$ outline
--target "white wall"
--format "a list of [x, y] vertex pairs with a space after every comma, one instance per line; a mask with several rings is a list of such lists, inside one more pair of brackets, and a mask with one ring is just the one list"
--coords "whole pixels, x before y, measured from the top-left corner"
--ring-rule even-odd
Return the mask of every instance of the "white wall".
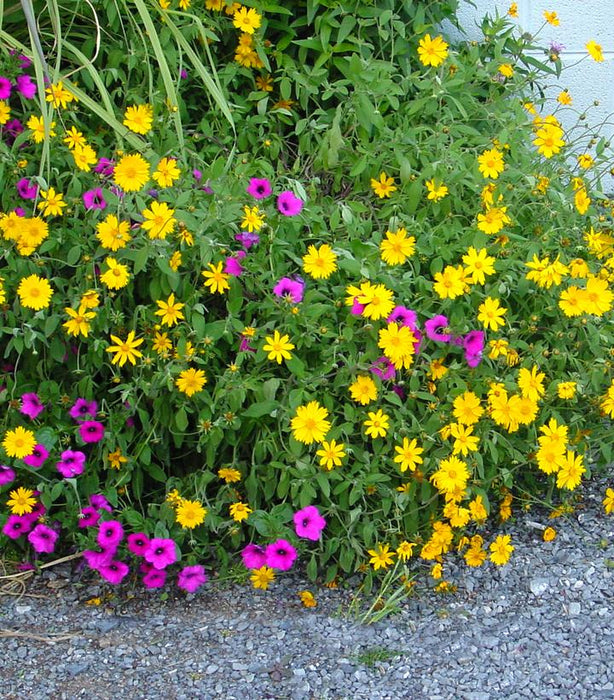
[[[614, 112], [614, 0], [517, 0], [519, 18], [513, 19], [521, 31], [535, 34], [539, 31], [539, 44], [547, 47], [552, 40], [564, 45], [561, 57], [564, 69], [558, 82], [553, 78], [547, 94], [555, 99], [561, 89], [568, 89], [573, 99], [572, 112], [562, 121], [567, 128], [576, 122], [578, 114], [588, 110], [587, 124], [595, 126], [608, 119]], [[476, 8], [462, 0], [458, 17], [467, 35], [465, 38], [479, 40], [482, 36], [479, 26], [481, 18], [486, 14], [494, 15], [497, 10], [501, 16], [507, 13], [512, 0], [474, 0]], [[588, 57], [585, 45], [591, 39], [602, 46], [604, 60], [601, 64]], [[544, 23], [543, 14], [544, 10], [556, 12], [561, 24], [556, 27]], [[611, 137], [614, 145], [614, 119], [610, 119], [611, 123], [604, 128], [602, 134]], [[614, 190], [614, 179], [610, 179], [602, 184], [610, 191]], [[545, 56], [540, 53], [535, 56], [541, 60]], [[554, 110], [556, 102], [548, 108]], [[594, 101], [598, 101], [600, 105], [594, 106]]]

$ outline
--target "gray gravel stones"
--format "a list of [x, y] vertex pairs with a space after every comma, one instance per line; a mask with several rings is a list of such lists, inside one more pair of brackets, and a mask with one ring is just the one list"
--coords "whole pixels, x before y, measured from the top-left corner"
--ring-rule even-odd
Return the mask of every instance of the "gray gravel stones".
[[[613, 604], [614, 517], [602, 514], [603, 481], [587, 487], [581, 510], [567, 519], [554, 522], [560, 535], [552, 542], [544, 543], [535, 521], [539, 514], [521, 515], [509, 530], [516, 550], [508, 567], [469, 569], [460, 561], [449, 561], [444, 568], [446, 577], [458, 585], [457, 594], [442, 596], [428, 590], [408, 600], [398, 615], [365, 627], [348, 615], [350, 590], [317, 590], [318, 608], [302, 609], [296, 592], [312, 586], [294, 575], [281, 578], [269, 592], [257, 592], [248, 587], [209, 585], [195, 596], [160, 599], [160, 594], [118, 598], [112, 605], [88, 607], [82, 601], [105, 590], [99, 586], [61, 585], [62, 572], [51, 570], [32, 584], [29, 592], [46, 597], [0, 597], [0, 629], [10, 634], [38, 635], [42, 640], [7, 635], [2, 641], [0, 696], [7, 700], [30, 698], [146, 698], [250, 700], [441, 699], [480, 700], [542, 698], [614, 698], [614, 625]], [[542, 514], [541, 525], [553, 524]]]

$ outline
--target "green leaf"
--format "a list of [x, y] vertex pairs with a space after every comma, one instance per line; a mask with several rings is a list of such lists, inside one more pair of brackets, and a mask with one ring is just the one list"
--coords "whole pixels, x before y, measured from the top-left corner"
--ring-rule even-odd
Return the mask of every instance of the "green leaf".
[[177, 427], [179, 431], [185, 431], [188, 426], [188, 417], [185, 408], [181, 407], [175, 414], [175, 422]]

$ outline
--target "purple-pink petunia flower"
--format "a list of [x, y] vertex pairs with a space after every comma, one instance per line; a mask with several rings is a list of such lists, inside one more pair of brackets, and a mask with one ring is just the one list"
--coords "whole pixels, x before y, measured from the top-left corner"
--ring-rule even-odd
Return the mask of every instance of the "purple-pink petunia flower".
[[413, 310], [406, 308], [408, 307], [397, 305], [394, 308], [386, 320], [387, 323], [391, 323], [396, 321], [400, 321], [402, 325], [409, 327], [412, 330], [416, 330], [417, 326], [417, 313]]
[[395, 367], [389, 359], [383, 356], [376, 360], [370, 368], [370, 371], [381, 379], [386, 380], [394, 379], [396, 375]]
[[239, 251], [233, 256], [227, 257], [225, 261], [224, 272], [226, 274], [237, 277], [242, 274], [243, 270], [240, 260], [245, 257], [245, 251]]
[[351, 314], [357, 316], [361, 315], [366, 307], [366, 305], [362, 304], [358, 301], [358, 297], [354, 297], [350, 309]]
[[49, 456], [49, 452], [43, 444], [37, 444], [34, 448], [32, 454], [27, 456], [23, 458], [24, 463], [29, 466], [33, 468], [40, 468], [44, 463]]
[[452, 337], [450, 333], [441, 332], [448, 327], [449, 323], [448, 318], [443, 315], [437, 315], [425, 321], [424, 326], [427, 337], [431, 340], [438, 342], [449, 343]]
[[275, 295], [281, 298], [285, 298], [296, 304], [300, 303], [303, 298], [305, 284], [301, 279], [295, 280], [287, 277], [282, 277], [277, 283], [273, 289]]
[[307, 506], [293, 514], [293, 519], [296, 533], [299, 537], [308, 539], [316, 542], [320, 537], [322, 531], [326, 525], [326, 521], [324, 517], [320, 515], [318, 508], [315, 506]]
[[131, 533], [127, 539], [127, 546], [129, 551], [134, 554], [142, 557], [149, 546], [150, 542], [149, 538], [143, 533]]
[[94, 494], [89, 497], [90, 505], [99, 510], [105, 510], [111, 513], [113, 509], [105, 497], [101, 494]]
[[123, 538], [124, 534], [123, 527], [119, 521], [112, 520], [100, 523], [97, 538], [97, 543], [104, 549], [117, 548]]
[[38, 192], [38, 184], [32, 183], [29, 179], [24, 177], [19, 180], [16, 185], [19, 196], [23, 199], [29, 200], [33, 200], [37, 198]]
[[105, 429], [103, 424], [97, 421], [90, 421], [92, 420], [80, 423], [79, 428], [79, 432], [82, 440], [87, 443], [96, 443], [103, 439], [105, 433]]
[[0, 487], [11, 483], [16, 479], [15, 471], [10, 467], [6, 465], [0, 465]]
[[56, 542], [58, 538], [58, 533], [48, 526], [41, 523], [37, 525], [28, 535], [28, 540], [37, 553], [51, 553], [54, 551]]
[[76, 420], [84, 419], [87, 416], [95, 416], [97, 412], [97, 401], [88, 401], [79, 397], [69, 411], [70, 416]]
[[203, 176], [202, 172], [199, 169], [195, 168], [192, 170], [192, 174], [194, 178], [199, 183]]
[[4, 76], [0, 76], [0, 100], [8, 100], [10, 97], [12, 89], [12, 85], [10, 80]]
[[106, 208], [107, 204], [104, 198], [104, 195], [102, 189], [98, 187], [87, 191], [82, 196], [86, 210], [102, 210]]
[[283, 191], [277, 198], [277, 209], [284, 215], [290, 217], [300, 214], [303, 207], [303, 201], [297, 197], [290, 191]]
[[2, 529], [2, 533], [11, 539], [16, 540], [22, 535], [29, 532], [33, 525], [30, 519], [24, 516], [14, 515], [10, 515]]
[[17, 207], [13, 210], [16, 215], [20, 217], [25, 217], [26, 215], [26, 211], [21, 207]]
[[193, 593], [208, 580], [203, 566], [199, 565], [185, 566], [178, 574], [177, 583], [178, 587], [190, 593]]
[[246, 191], [250, 195], [256, 199], [260, 200], [269, 197], [272, 192], [271, 182], [265, 178], [251, 178]]
[[37, 418], [40, 413], [44, 410], [44, 406], [36, 393], [30, 392], [32, 393], [26, 393], [21, 396], [21, 403], [20, 412], [32, 419]]
[[[32, 525], [42, 518], [47, 512], [45, 507], [42, 503], [38, 502], [33, 508], [31, 512], [23, 515], [22, 517], [28, 519]], [[36, 496], [40, 492], [35, 492]]]
[[77, 451], [67, 450], [61, 453], [61, 461], [56, 463], [57, 470], [66, 478], [71, 478], [79, 475], [83, 473], [85, 465], [86, 456], [83, 452]]
[[29, 99], [33, 99], [36, 95], [37, 91], [37, 87], [36, 83], [32, 81], [31, 77], [28, 75], [21, 75], [16, 78], [15, 85], [17, 90], [24, 98]]
[[147, 589], [152, 589], [159, 588], [163, 587], [166, 581], [167, 574], [166, 570], [152, 569], [145, 573], [142, 580], [144, 585]]
[[265, 550], [266, 565], [279, 570], [285, 571], [290, 569], [297, 557], [296, 549], [286, 540], [280, 539], [275, 542], [268, 545]]
[[180, 79], [184, 80], [188, 78], [188, 73], [186, 69], [185, 68], [181, 68], [180, 73]]
[[155, 569], [163, 569], [172, 564], [177, 560], [176, 545], [173, 539], [157, 538], [151, 539], [148, 547], [145, 551], [143, 556], [146, 561], [152, 564]]
[[100, 567], [111, 562], [115, 551], [109, 550], [98, 551], [92, 550], [84, 550], [81, 554], [91, 569], [98, 571]]
[[19, 119], [12, 119], [7, 122], [4, 126], [3, 131], [6, 138], [8, 144], [12, 145], [19, 134], [23, 132], [25, 128]]
[[129, 568], [128, 565], [121, 561], [113, 560], [106, 564], [103, 565], [98, 568], [98, 572], [100, 573], [101, 577], [113, 585], [119, 585], [129, 572]]
[[241, 556], [245, 567], [249, 569], [256, 569], [260, 568], [266, 564], [266, 557], [264, 548], [256, 544], [250, 543], [241, 551]]
[[115, 164], [114, 161], [104, 157], [101, 157], [96, 164], [93, 169], [97, 174], [100, 174], [106, 177], [111, 177], [114, 173], [114, 168]]
[[82, 529], [90, 527], [95, 527], [98, 523], [101, 517], [99, 513], [96, 509], [91, 506], [84, 506], [81, 511], [78, 520], [78, 527]]
[[235, 239], [247, 250], [251, 247], [258, 244], [260, 240], [259, 234], [251, 232], [243, 231], [240, 233], [235, 235]]
[[475, 368], [481, 363], [485, 342], [485, 335], [483, 331], [474, 330], [465, 335], [463, 339], [463, 346], [465, 353], [465, 358], [469, 367]]

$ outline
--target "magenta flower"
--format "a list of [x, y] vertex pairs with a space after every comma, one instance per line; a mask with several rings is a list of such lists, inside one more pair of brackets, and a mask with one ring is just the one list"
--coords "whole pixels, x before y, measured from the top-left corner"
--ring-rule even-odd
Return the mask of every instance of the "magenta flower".
[[396, 373], [394, 366], [384, 355], [376, 360], [374, 364], [370, 367], [370, 371], [381, 379], [386, 380], [395, 379]]
[[463, 346], [465, 353], [465, 358], [469, 367], [475, 368], [480, 364], [485, 343], [485, 336], [484, 332], [475, 330], [470, 332], [463, 337]]
[[270, 196], [272, 192], [271, 182], [265, 178], [251, 178], [246, 191], [253, 197], [258, 200], [266, 198]]
[[203, 175], [201, 171], [199, 169], [195, 168], [194, 168], [192, 172], [194, 178], [198, 183], [202, 179]]
[[96, 509], [90, 506], [85, 506], [81, 511], [78, 520], [78, 527], [82, 529], [90, 527], [95, 527], [98, 523], [100, 519], [100, 515]]
[[227, 257], [225, 261], [224, 273], [237, 277], [241, 275], [243, 271], [240, 261], [245, 255], [245, 251], [240, 251], [233, 256]]
[[282, 277], [277, 283], [273, 289], [274, 294], [278, 297], [286, 299], [296, 304], [302, 302], [305, 284], [301, 279], [296, 280], [286, 277]]
[[179, 572], [177, 582], [178, 587], [190, 593], [193, 593], [208, 580], [203, 566], [199, 565], [194, 565], [192, 566], [186, 566]]
[[350, 310], [351, 314], [356, 316], [360, 316], [363, 312], [367, 305], [362, 304], [358, 301], [358, 297], [354, 297]]
[[277, 209], [284, 215], [290, 217], [298, 215], [301, 211], [303, 207], [303, 201], [297, 197], [290, 191], [283, 191], [277, 198]]
[[265, 550], [266, 565], [279, 570], [285, 571], [290, 569], [297, 557], [297, 553], [294, 547], [288, 541], [280, 539], [275, 542], [267, 546]]
[[97, 401], [88, 401], [79, 397], [69, 411], [70, 416], [76, 420], [85, 419], [86, 416], [95, 416], [97, 412]]
[[30, 519], [24, 516], [10, 515], [9, 516], [2, 530], [2, 533], [11, 539], [16, 540], [22, 535], [29, 532], [33, 525]]
[[79, 475], [83, 473], [85, 465], [86, 456], [83, 452], [77, 451], [67, 450], [61, 453], [61, 461], [56, 463], [57, 470], [66, 478], [71, 478]]
[[101, 157], [93, 169], [97, 174], [101, 174], [105, 177], [111, 177], [114, 173], [114, 161], [104, 157]]
[[29, 75], [21, 75], [16, 78], [16, 89], [24, 98], [29, 99], [33, 99], [37, 92], [37, 87]]
[[446, 343], [450, 342], [452, 335], [448, 333], [441, 332], [448, 327], [449, 322], [446, 316], [442, 315], [436, 315], [425, 322], [424, 326], [427, 337], [431, 340], [438, 342], [442, 342]]
[[103, 565], [98, 568], [101, 577], [113, 585], [118, 585], [126, 576], [129, 572], [129, 568], [128, 565], [121, 561], [112, 560], [108, 563]]
[[103, 424], [97, 421], [84, 421], [79, 426], [79, 432], [82, 440], [87, 443], [96, 443], [103, 439], [105, 433], [105, 429]]
[[[26, 519], [30, 522], [32, 526], [41, 518], [46, 514], [46, 509], [43, 504], [39, 502], [33, 508], [31, 512], [23, 515], [22, 517]], [[35, 492], [36, 496], [40, 492]]]
[[325, 518], [321, 516], [316, 506], [308, 506], [294, 513], [293, 519], [296, 533], [299, 537], [308, 539], [314, 541], [318, 540], [326, 524]]
[[56, 542], [58, 538], [58, 533], [51, 528], [43, 524], [38, 524], [28, 535], [28, 540], [37, 553], [51, 553], [54, 551]]
[[6, 465], [0, 465], [0, 487], [4, 486], [13, 482], [16, 476], [14, 470], [10, 467]]
[[244, 566], [248, 569], [256, 569], [260, 568], [266, 564], [266, 559], [264, 547], [250, 543], [241, 551], [241, 555]]
[[38, 192], [38, 185], [32, 182], [27, 178], [21, 178], [16, 185], [19, 196], [23, 199], [30, 200], [36, 199]]
[[238, 234], [235, 234], [235, 239], [247, 250], [251, 247], [258, 244], [260, 240], [259, 234], [244, 231]]
[[146, 561], [152, 564], [155, 569], [163, 569], [172, 564], [177, 560], [176, 545], [173, 539], [154, 538], [150, 540], [148, 548], [145, 551], [143, 556]]
[[50, 454], [43, 444], [37, 444], [34, 448], [32, 454], [23, 458], [24, 463], [29, 466], [33, 468], [40, 468], [44, 463]]
[[391, 323], [396, 321], [400, 321], [402, 325], [409, 327], [412, 330], [416, 330], [417, 326], [417, 313], [413, 310], [407, 308], [403, 306], [396, 306], [386, 320], [387, 323]]
[[143, 533], [133, 533], [127, 536], [127, 546], [129, 551], [134, 554], [142, 557], [149, 546], [150, 542], [149, 538]]
[[152, 569], [145, 573], [142, 580], [144, 585], [148, 589], [152, 589], [159, 588], [163, 587], [166, 581], [167, 573], [165, 570]]
[[26, 393], [21, 396], [21, 403], [20, 412], [32, 419], [35, 419], [45, 408], [36, 393]]
[[11, 145], [13, 144], [18, 135], [24, 131], [24, 127], [19, 119], [12, 119], [7, 122], [4, 126], [3, 130], [8, 144]]
[[101, 494], [94, 494], [89, 497], [90, 505], [99, 510], [105, 510], [111, 513], [113, 509], [112, 508], [105, 497]]
[[91, 569], [98, 571], [103, 566], [109, 564], [112, 560], [115, 551], [108, 550], [99, 551], [91, 550], [83, 550], [82, 555]]
[[94, 188], [94, 189], [86, 191], [82, 196], [86, 210], [103, 210], [107, 205], [101, 188]]
[[101, 548], [106, 549], [117, 548], [124, 536], [124, 531], [120, 521], [112, 520], [100, 524], [97, 537], [97, 541]]
[[10, 97], [12, 89], [11, 81], [7, 78], [3, 76], [0, 76], [0, 100], [8, 100]]

